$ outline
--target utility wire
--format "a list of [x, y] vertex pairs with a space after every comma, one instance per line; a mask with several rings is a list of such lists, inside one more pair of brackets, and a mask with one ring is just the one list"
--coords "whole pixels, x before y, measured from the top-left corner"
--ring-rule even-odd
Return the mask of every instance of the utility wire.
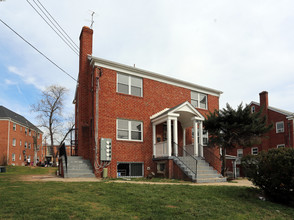
[[0, 21], [12, 31], [17, 35], [24, 41], [37, 51], [39, 53], [43, 56], [54, 65], [63, 72], [75, 81], [77, 82], [77, 80], [72, 76], [60, 67], [54, 62], [50, 59], [44, 54], [34, 46], [30, 43], [24, 38], [13, 29], [0, 18]]
[[48, 11], [39, 0], [37, 0], [38, 2], [42, 7], [43, 9], [44, 7], [44, 9], [49, 15], [58, 26], [65, 34], [71, 42], [75, 45], [78, 50], [79, 50], [79, 47], [72, 39], [66, 32], [59, 24]]
[[79, 56], [78, 50], [74, 48], [67, 42], [66, 41], [52, 26], [52, 25], [49, 24], [47, 20], [43, 17], [37, 9], [27, 0], [27, 1], [30, 5], [39, 15], [51, 28], [64, 42], [65, 43], [71, 48], [73, 52], [77, 54]]

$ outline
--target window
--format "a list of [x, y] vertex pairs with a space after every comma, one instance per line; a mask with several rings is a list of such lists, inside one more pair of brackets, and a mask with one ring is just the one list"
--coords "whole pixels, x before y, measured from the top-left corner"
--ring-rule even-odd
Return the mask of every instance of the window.
[[196, 108], [208, 109], [207, 108], [207, 95], [205, 94], [200, 93], [193, 91], [191, 91], [191, 104]]
[[40, 138], [40, 134], [38, 132], [37, 138], [39, 139]]
[[22, 141], [20, 139], [20, 148], [22, 145]]
[[21, 160], [21, 154], [19, 154], [19, 160]]
[[27, 142], [25, 142], [25, 148], [27, 148]]
[[142, 177], [143, 175], [143, 163], [118, 163], [117, 166], [117, 177]]
[[238, 158], [242, 158], [243, 156], [243, 149], [237, 149], [237, 156]]
[[31, 130], [29, 128], [29, 136], [31, 136]]
[[284, 132], [284, 123], [282, 120], [281, 122], [277, 122], [276, 125], [276, 133], [280, 133]]
[[[203, 146], [207, 146], [208, 144], [208, 131], [203, 129], [203, 136], [202, 134], [203, 142]], [[199, 130], [200, 129], [197, 129], [197, 133], [198, 143], [200, 143]], [[194, 138], [194, 128], [192, 128], [192, 138]]]
[[22, 131], [22, 126], [20, 126], [20, 131]]
[[165, 170], [166, 166], [164, 162], [159, 162], [161, 163], [157, 163], [157, 173], [165, 173]]
[[284, 148], [285, 146], [285, 144], [281, 144], [277, 145], [277, 148]]
[[28, 149], [31, 149], [31, 143], [28, 144]]
[[132, 95], [142, 97], [142, 78], [137, 77], [119, 73], [117, 73], [117, 92]]
[[255, 111], [255, 106], [251, 106], [251, 113], [254, 113]]
[[25, 128], [25, 133], [27, 136], [27, 128]]
[[133, 121], [121, 119], [117, 119], [117, 139], [120, 140], [137, 140], [142, 141], [143, 137], [142, 136], [142, 127], [143, 123], [139, 121]]
[[252, 150], [251, 151], [252, 155], [257, 155], [258, 153], [258, 147], [254, 147], [250, 149]]
[[12, 146], [16, 146], [16, 139], [14, 137], [12, 141]]
[[15, 161], [15, 154], [12, 154], [12, 161]]
[[13, 126], [13, 130], [16, 131], [16, 124], [14, 122]]

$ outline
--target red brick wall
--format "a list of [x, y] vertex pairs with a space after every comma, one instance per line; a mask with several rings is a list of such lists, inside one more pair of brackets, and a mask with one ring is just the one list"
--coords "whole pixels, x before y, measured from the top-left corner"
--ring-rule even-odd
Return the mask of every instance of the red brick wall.
[[[35, 160], [34, 159], [34, 154], [33, 135], [35, 135], [35, 131], [31, 130], [31, 137], [29, 134], [29, 128], [27, 134], [25, 134], [25, 127], [16, 123], [16, 129], [14, 132], [13, 127], [14, 122], [8, 122], [8, 120], [6, 121], [0, 121], [0, 161], [3, 156], [7, 156], [8, 133], [8, 127], [9, 129], [9, 151], [8, 163], [9, 165], [13, 164], [18, 165], [24, 165], [24, 157], [23, 150], [27, 151], [26, 152], [26, 155], [31, 157], [31, 161]], [[41, 152], [42, 147], [42, 135], [41, 133], [39, 139], [37, 139], [37, 145], [40, 145], [40, 149], [37, 154], [37, 155], [41, 161], [42, 151]], [[16, 145], [14, 146], [12, 145], [13, 141], [13, 139], [16, 139]], [[15, 161], [12, 161], [12, 154], [15, 154]], [[29, 143], [31, 143], [31, 149], [28, 148]], [[25, 148], [25, 142], [27, 142], [27, 148]], [[20, 139], [22, 143], [20, 147]], [[19, 159], [20, 154], [21, 155], [21, 159]], [[10, 129], [9, 127], [9, 123], [10, 125]]]
[[[166, 108], [171, 108], [184, 102], [191, 100], [191, 90], [156, 81], [149, 79], [143, 78], [143, 97], [139, 97], [118, 93], [116, 91], [117, 71], [105, 68], [101, 68], [102, 75], [99, 79], [99, 109], [98, 118], [96, 117], [95, 106], [96, 77], [100, 76], [99, 69], [92, 70], [89, 66], [89, 62], [86, 58], [87, 54], [92, 54], [92, 44], [89, 42], [92, 41], [92, 30], [84, 27], [81, 35], [79, 84], [78, 89], [76, 110], [77, 114], [76, 118], [78, 130], [78, 155], [82, 155], [85, 159], [90, 159], [93, 165], [95, 150], [95, 121], [98, 120], [98, 135], [99, 143], [101, 138], [112, 138], [112, 160], [108, 172], [110, 177], [117, 177], [117, 162], [140, 162], [144, 163], [144, 174], [146, 175], [152, 171], [156, 173], [156, 165], [152, 160], [153, 151], [152, 142], [152, 125], [150, 120], [150, 116]], [[143, 121], [143, 141], [126, 141], [116, 140], [116, 121], [118, 118], [123, 119]], [[204, 115], [208, 114], [209, 110], [213, 111], [219, 107], [219, 98], [208, 94], [208, 110], [199, 109], [199, 112]], [[179, 123], [179, 142], [181, 145], [182, 134], [182, 130]], [[187, 139], [187, 144], [189, 143], [189, 139]], [[151, 170], [147, 170], [148, 166]]]

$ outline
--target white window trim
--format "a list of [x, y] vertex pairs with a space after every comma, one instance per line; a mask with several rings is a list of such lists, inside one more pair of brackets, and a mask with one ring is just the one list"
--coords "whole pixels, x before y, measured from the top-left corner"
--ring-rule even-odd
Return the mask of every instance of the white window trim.
[[14, 146], [15, 148], [16, 144], [16, 138], [13, 138], [12, 142], [12, 146]]
[[115, 168], [117, 168], [119, 164], [130, 164], [128, 165], [133, 164], [142, 164], [142, 176], [121, 176], [119, 177], [118, 174], [118, 169], [117, 172], [117, 178], [124, 178], [128, 177], [126, 178], [139, 178], [144, 177], [144, 162], [117, 162], [117, 167]]
[[15, 161], [15, 154], [13, 152], [12, 157], [12, 161]]
[[[139, 142], [143, 142], [143, 123], [142, 121], [134, 120], [126, 119], [118, 118], [116, 121], [116, 140], [123, 141], [128, 141]], [[124, 139], [118, 138], [118, 120], [123, 120], [128, 121], [128, 139]], [[141, 140], [132, 140], [131, 137], [131, 122], [133, 121], [142, 123], [141, 124]]]
[[285, 144], [279, 144], [278, 143], [277, 148], [281, 148], [285, 147]]
[[[237, 149], [237, 157], [240, 158], [242, 158], [243, 157], [244, 153], [243, 149]], [[241, 154], [241, 153], [238, 153], [238, 152], [242, 152], [242, 154], [242, 157], [239, 157], [239, 154]]]
[[[143, 97], [143, 78], [135, 76], [134, 76], [127, 74], [119, 72], [117, 72], [116, 77], [117, 78], [116, 81], [116, 91], [117, 93], [129, 95], [137, 97]], [[128, 94], [124, 93], [118, 91], [118, 74], [124, 75], [128, 77]], [[131, 86], [132, 88], [131, 79], [132, 77], [136, 78], [140, 78], [141, 80], [141, 94], [142, 95], [138, 96], [131, 94]]]
[[[197, 93], [198, 99], [197, 98], [198, 106], [198, 107], [193, 106], [196, 108], [203, 109], [207, 110], [208, 108], [208, 95], [207, 94], [196, 91], [191, 90], [191, 104], [192, 102], [192, 92]], [[200, 105], [200, 94], [207, 96], [206, 97], [206, 108], [201, 108]], [[193, 100], [195, 100], [194, 98]]]
[[[284, 125], [284, 121], [278, 121], [280, 122], [276, 122], [276, 133], [283, 133], [285, 129]], [[278, 124], [283, 124], [283, 129], [281, 130], [282, 131], [278, 130]]]
[[[251, 150], [251, 154], [253, 155], [257, 155], [258, 153], [258, 147], [252, 147]], [[254, 154], [253, 152], [256, 148], [257, 150], [257, 154]]]
[[251, 106], [251, 113], [254, 113], [255, 111], [255, 106]]

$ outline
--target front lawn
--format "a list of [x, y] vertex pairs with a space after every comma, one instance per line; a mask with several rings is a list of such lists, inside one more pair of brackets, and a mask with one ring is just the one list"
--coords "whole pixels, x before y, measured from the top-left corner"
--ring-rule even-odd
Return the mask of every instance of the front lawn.
[[[16, 171], [18, 168], [8, 169], [8, 173], [0, 173], [0, 219], [97, 219], [101, 218], [106, 219], [218, 219], [293, 219], [294, 213], [294, 208], [287, 207], [258, 199], [259, 190], [251, 188], [230, 186], [200, 186], [178, 185], [158, 185], [103, 182], [23, 182], [19, 179]], [[49, 173], [55, 170], [51, 168], [22, 168], [22, 175], [31, 173], [36, 174]], [[33, 169], [41, 169], [36, 171]]]

